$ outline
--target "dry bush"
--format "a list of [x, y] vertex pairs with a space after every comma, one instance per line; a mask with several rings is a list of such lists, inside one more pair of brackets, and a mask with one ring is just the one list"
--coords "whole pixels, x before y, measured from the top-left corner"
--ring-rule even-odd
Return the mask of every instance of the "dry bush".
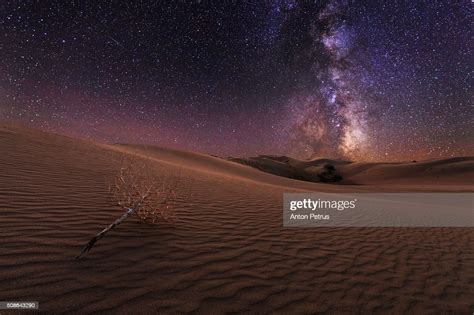
[[121, 167], [113, 183], [109, 188], [119, 206], [124, 210], [124, 214], [107, 227], [93, 237], [84, 247], [81, 252], [75, 259], [79, 259], [88, 252], [89, 252], [96, 242], [103, 237], [109, 231], [117, 226], [130, 216], [133, 215], [143, 222], [150, 224], [155, 224], [161, 221], [175, 222], [176, 218], [176, 206], [181, 177], [180, 174], [168, 175], [157, 178], [153, 169], [152, 164], [149, 160], [135, 156], [131, 157], [123, 157]]
[[155, 224], [161, 220], [172, 222], [176, 220], [175, 206], [178, 194], [177, 193], [178, 187], [180, 183], [180, 175], [175, 174], [163, 176], [157, 179], [150, 162], [141, 160], [139, 161], [126, 158], [122, 161], [122, 166], [113, 184], [109, 189], [113, 195], [118, 205], [125, 210], [130, 209], [135, 209], [132, 214], [145, 223]]

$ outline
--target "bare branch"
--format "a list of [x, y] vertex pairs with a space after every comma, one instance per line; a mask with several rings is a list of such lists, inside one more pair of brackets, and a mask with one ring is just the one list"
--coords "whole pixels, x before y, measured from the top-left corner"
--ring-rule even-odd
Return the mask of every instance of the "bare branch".
[[107, 227], [93, 237], [84, 247], [76, 259], [79, 259], [89, 252], [96, 242], [105, 236], [109, 231], [117, 226], [130, 216], [134, 215], [140, 220], [149, 224], [155, 224], [162, 220], [174, 222], [176, 218], [175, 207], [177, 196], [177, 190], [180, 183], [179, 179], [181, 175], [164, 176], [157, 180], [151, 163], [147, 160], [137, 157], [132, 158], [124, 158], [120, 169], [113, 184], [108, 187], [119, 206], [125, 211], [124, 214]]

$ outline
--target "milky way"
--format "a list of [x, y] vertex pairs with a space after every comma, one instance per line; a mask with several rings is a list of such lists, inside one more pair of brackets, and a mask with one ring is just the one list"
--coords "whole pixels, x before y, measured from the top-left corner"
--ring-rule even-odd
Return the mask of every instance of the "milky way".
[[[296, 148], [312, 155], [348, 158], [365, 158], [368, 148], [368, 122], [369, 96], [364, 94], [356, 84], [367, 81], [363, 72], [356, 68], [357, 62], [353, 57], [353, 49], [352, 42], [356, 40], [355, 36], [344, 20], [344, 13], [347, 8], [347, 3], [332, 1], [321, 9], [311, 30], [312, 47], [311, 52], [323, 51], [315, 56], [314, 81], [319, 85], [316, 91], [311, 91], [310, 96], [302, 100], [298, 98], [290, 104], [290, 109], [297, 114], [294, 122], [296, 129], [291, 131], [297, 142]], [[326, 58], [326, 63], [321, 62], [322, 56]], [[304, 146], [299, 148], [298, 144]]]
[[286, 0], [264, 1], [204, 1], [144, 1], [115, 3], [111, 1], [1, 1], [0, 9], [0, 118], [63, 134], [110, 143], [121, 142], [144, 143], [223, 155], [285, 154], [303, 158], [326, 157], [356, 160], [376, 160], [393, 161], [473, 155], [472, 61], [473, 7], [470, 2], [432, 1], [306, 1]]

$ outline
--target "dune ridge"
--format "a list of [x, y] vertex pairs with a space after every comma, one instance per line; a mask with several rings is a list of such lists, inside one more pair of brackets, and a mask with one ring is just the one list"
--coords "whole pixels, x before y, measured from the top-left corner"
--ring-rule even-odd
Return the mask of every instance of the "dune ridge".
[[332, 168], [335, 174], [340, 175], [340, 179], [331, 182], [342, 184], [408, 184], [412, 182], [420, 183], [424, 182], [432, 185], [458, 184], [474, 185], [474, 157], [458, 157], [446, 159], [391, 163], [379, 163], [355, 162], [340, 160], [323, 159], [319, 158], [314, 160], [304, 161], [282, 156], [275, 156], [261, 155], [256, 157], [242, 158], [229, 158], [230, 161], [253, 167], [264, 172], [284, 177], [314, 182], [324, 182], [322, 175], [325, 169]]
[[[413, 172], [411, 164], [392, 165], [394, 183], [379, 177], [388, 166], [351, 163], [336, 165], [342, 174], [349, 174], [362, 185], [334, 185], [297, 180], [265, 173], [251, 167], [203, 154], [130, 145], [106, 145], [62, 136], [14, 125], [2, 124], [0, 130], [1, 165], [0, 180], [0, 300], [34, 300], [40, 302], [40, 311], [51, 313], [195, 313], [212, 314], [229, 312], [248, 313], [305, 314], [319, 312], [342, 313], [471, 313], [474, 306], [474, 230], [469, 228], [344, 228], [290, 229], [281, 227], [282, 192], [301, 191], [473, 191], [473, 184], [461, 174], [472, 174], [472, 159], [422, 162], [427, 175], [400, 180], [395, 174]], [[119, 168], [122, 154], [139, 153], [134, 157], [151, 159], [157, 175], [180, 171], [193, 197], [179, 208], [177, 225], [161, 223], [156, 226], [140, 224], [134, 219], [128, 220], [104, 238], [85, 259], [78, 262], [73, 259], [90, 237], [121, 214], [107, 190], [108, 184]], [[452, 164], [459, 174], [445, 177], [442, 168]]]

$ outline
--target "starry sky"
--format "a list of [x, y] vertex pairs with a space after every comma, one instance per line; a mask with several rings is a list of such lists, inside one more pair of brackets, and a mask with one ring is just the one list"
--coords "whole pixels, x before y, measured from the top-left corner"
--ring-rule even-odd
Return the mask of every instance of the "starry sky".
[[224, 156], [244, 156], [262, 154], [283, 154], [301, 158], [331, 157], [362, 161], [401, 161], [474, 155], [473, 94], [473, 3], [469, 1], [439, 1], [249, 0], [102, 1], [82, 0], [60, 1], [19, 1], [2, 0], [0, 7], [0, 120], [19, 122], [45, 130], [106, 143], [141, 143], [203, 152]]

